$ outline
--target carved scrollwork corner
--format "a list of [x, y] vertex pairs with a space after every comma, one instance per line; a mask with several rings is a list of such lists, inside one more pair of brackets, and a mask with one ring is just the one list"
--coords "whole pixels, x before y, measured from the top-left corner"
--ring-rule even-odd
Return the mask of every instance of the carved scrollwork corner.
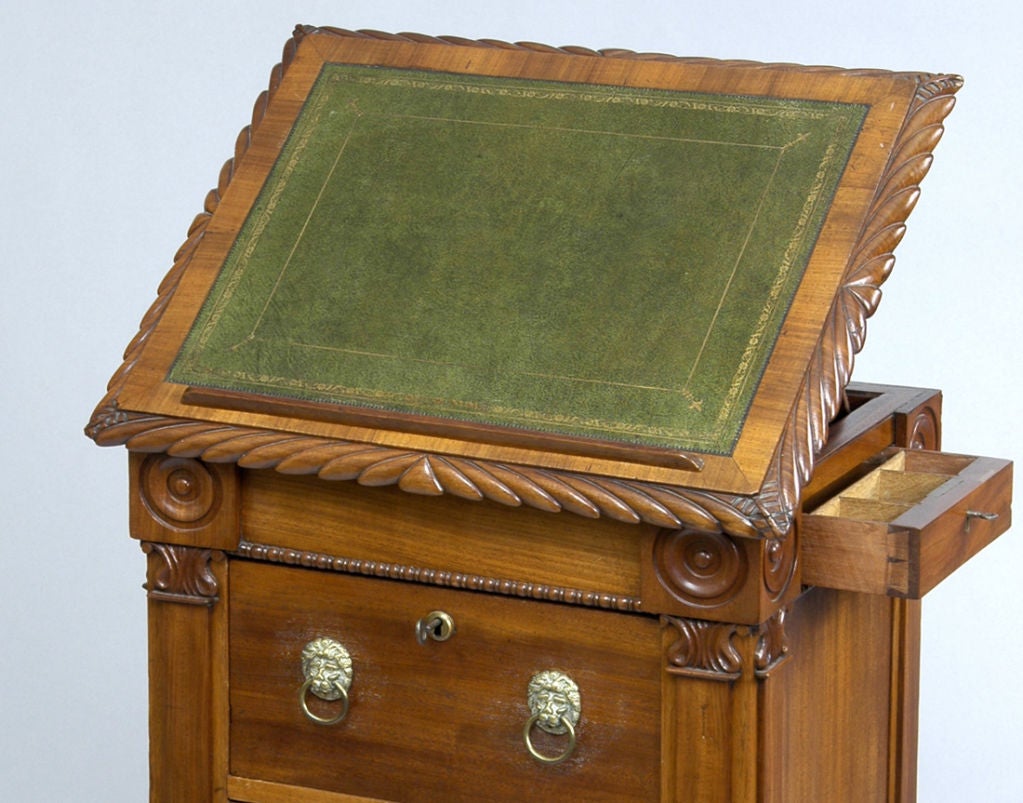
[[786, 610], [780, 609], [777, 613], [761, 625], [751, 627], [737, 624], [719, 623], [673, 616], [661, 616], [662, 626], [670, 630], [673, 637], [665, 650], [665, 671], [672, 675], [729, 682], [737, 680], [749, 669], [743, 654], [751, 648], [753, 677], [763, 680], [790, 658], [789, 644], [785, 629]]
[[940, 425], [929, 409], [920, 412], [914, 419], [909, 441], [910, 449], [936, 449], [940, 438]]
[[756, 677], [764, 679], [790, 657], [789, 645], [785, 627], [786, 610], [782, 609], [759, 627], [754, 655], [754, 669]]
[[194, 605], [213, 606], [219, 599], [219, 586], [217, 578], [211, 567], [211, 561], [222, 560], [225, 555], [220, 551], [175, 545], [147, 542], [143, 542], [141, 546], [147, 557], [147, 577], [145, 588], [150, 599]]
[[665, 670], [672, 675], [724, 681], [735, 681], [743, 675], [743, 657], [736, 642], [742, 629], [739, 625], [717, 623], [680, 617], [664, 616], [662, 620], [663, 625], [671, 630], [675, 638], [669, 645], [665, 653]]
[[199, 459], [160, 450], [149, 454], [133, 452], [130, 456], [130, 493], [129, 522], [132, 536], [141, 541], [230, 550], [240, 540], [240, 486], [236, 466], [204, 462]]
[[764, 545], [762, 563], [762, 575], [764, 588], [770, 601], [774, 603], [782, 599], [790, 589], [797, 570], [798, 558], [798, 548], [796, 536], [791, 535], [787, 537], [778, 537], [767, 539]]

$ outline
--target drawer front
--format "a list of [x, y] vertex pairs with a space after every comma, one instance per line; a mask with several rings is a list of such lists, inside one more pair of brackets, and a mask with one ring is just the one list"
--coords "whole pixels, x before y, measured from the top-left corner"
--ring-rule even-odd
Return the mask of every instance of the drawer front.
[[803, 516], [800, 529], [804, 584], [918, 599], [1008, 528], [1011, 523], [1012, 463], [1004, 460], [911, 450], [896, 452], [888, 461], [812, 512]]
[[[660, 672], [660, 630], [656, 618], [502, 597], [296, 568], [233, 560], [230, 575], [230, 764], [232, 776], [395, 801], [528, 800], [656, 800], [659, 794]], [[531, 716], [526, 687], [535, 673], [549, 668], [568, 675], [578, 686], [580, 709], [574, 749], [562, 763], [548, 765], [529, 755], [523, 732]], [[335, 725], [316, 724], [303, 712], [300, 694], [304, 679], [300, 656], [305, 644], [321, 636], [339, 641], [351, 655], [352, 675], [347, 715]], [[455, 626], [447, 641], [417, 640], [416, 623], [432, 611], [446, 611]], [[535, 724], [528, 733], [539, 756], [557, 757], [569, 747], [570, 735], [549, 735]], [[311, 713], [328, 720], [342, 710], [342, 701], [324, 702], [308, 691], [304, 698]]]

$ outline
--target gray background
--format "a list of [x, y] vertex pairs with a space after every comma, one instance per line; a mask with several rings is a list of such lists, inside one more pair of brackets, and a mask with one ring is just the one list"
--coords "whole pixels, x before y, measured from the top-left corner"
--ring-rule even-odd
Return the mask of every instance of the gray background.
[[[1021, 295], [1021, 170], [1017, 144], [1023, 122], [1016, 91], [1022, 59], [1023, 6], [1010, 0], [914, 3], [866, 0], [857, 7], [806, 0], [623, 3], [522, 0], [515, 2], [175, 2], [0, 3], [0, 72], [4, 80], [0, 159], [2, 288], [0, 295], [0, 397], [5, 419], [0, 548], [0, 800], [141, 801], [147, 789], [144, 557], [126, 531], [126, 457], [122, 449], [99, 450], [80, 432], [224, 162], [296, 23], [645, 50], [685, 55], [961, 73], [967, 80], [927, 181], [854, 375], [859, 380], [937, 387], [945, 391], [945, 450], [1023, 458], [1023, 438], [1015, 427], [1021, 388], [1015, 311]], [[1016, 801], [1022, 797], [1017, 765], [1023, 707], [1017, 675], [1023, 652], [1014, 624], [1023, 545], [1011, 531], [925, 598], [920, 733], [920, 800]]]

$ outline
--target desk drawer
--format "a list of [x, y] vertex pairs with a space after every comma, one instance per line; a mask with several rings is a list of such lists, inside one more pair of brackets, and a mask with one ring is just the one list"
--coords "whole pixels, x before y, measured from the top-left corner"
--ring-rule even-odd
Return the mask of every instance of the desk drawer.
[[883, 464], [801, 519], [800, 533], [804, 584], [918, 599], [1008, 528], [1011, 522], [1012, 464], [1004, 460], [913, 450], [896, 450]]
[[[658, 799], [659, 766], [661, 634], [656, 618], [293, 568], [238, 561], [232, 563], [230, 581], [230, 769], [233, 777], [394, 801], [562, 800], [579, 799], [617, 801]], [[580, 710], [574, 752], [562, 762], [548, 766], [530, 755], [522, 733], [531, 716], [526, 687], [534, 673], [549, 668], [567, 674], [579, 687]], [[319, 636], [338, 640], [351, 655], [352, 675], [347, 716], [335, 725], [316, 724], [302, 711], [302, 647]], [[445, 611], [454, 623], [454, 634], [445, 641], [417, 640], [415, 623], [431, 611]], [[567, 749], [569, 735], [548, 735], [536, 724], [529, 733], [539, 755], [555, 758]], [[312, 714], [328, 719], [340, 712], [342, 702], [324, 702], [308, 691], [304, 698]]]

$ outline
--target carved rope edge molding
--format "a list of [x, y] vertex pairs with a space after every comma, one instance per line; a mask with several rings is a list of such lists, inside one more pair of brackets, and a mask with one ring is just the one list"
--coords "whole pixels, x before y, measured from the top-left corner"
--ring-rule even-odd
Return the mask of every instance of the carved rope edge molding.
[[[661, 54], [545, 45], [299, 26], [285, 45], [281, 62], [272, 69], [268, 88], [255, 101], [251, 122], [238, 133], [233, 157], [222, 166], [217, 186], [210, 190], [152, 303], [85, 430], [99, 445], [126, 445], [129, 449], [194, 457], [211, 462], [237, 462], [241, 467], [272, 468], [283, 473], [318, 474], [322, 479], [355, 480], [365, 485], [397, 485], [406, 492], [490, 500], [505, 504], [675, 528], [686, 527], [738, 536], [783, 536], [789, 531], [802, 489], [812, 475], [814, 460], [826, 440], [829, 422], [836, 416], [852, 372], [854, 356], [863, 346], [867, 321], [881, 300], [880, 288], [894, 267], [893, 251], [905, 232], [905, 223], [919, 196], [919, 185], [931, 166], [931, 153], [944, 132], [943, 123], [963, 82], [958, 76], [903, 75], [918, 82], [916, 96], [899, 135], [823, 331], [815, 357], [805, 377], [764, 486], [756, 497], [727, 496], [672, 487], [471, 460], [252, 428], [120, 411], [117, 396], [168, 304], [245, 152], [303, 38], [312, 33], [457, 46], [515, 49], [594, 57], [741, 65], [745, 67], [785, 69], [787, 65], [677, 57]], [[831, 67], [798, 68], [856, 73]]]

